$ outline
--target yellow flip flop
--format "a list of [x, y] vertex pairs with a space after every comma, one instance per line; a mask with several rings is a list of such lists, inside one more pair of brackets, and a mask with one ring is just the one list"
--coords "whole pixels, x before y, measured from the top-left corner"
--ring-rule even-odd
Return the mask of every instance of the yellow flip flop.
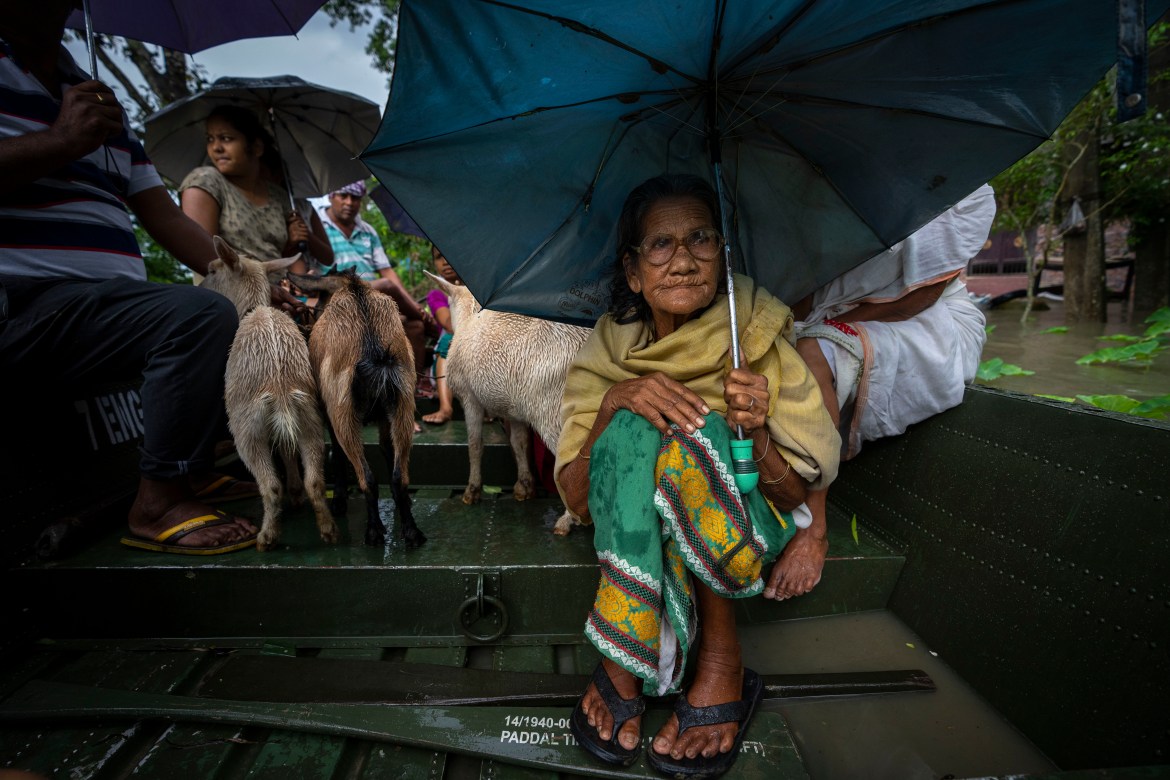
[[212, 547], [203, 547], [183, 546], [176, 544], [178, 540], [201, 529], [235, 523], [232, 519], [222, 512], [194, 517], [181, 522], [153, 537], [127, 536], [121, 539], [122, 544], [129, 547], [151, 551], [187, 555], [213, 555], [231, 552], [255, 545], [257, 534], [253, 533], [246, 538]]

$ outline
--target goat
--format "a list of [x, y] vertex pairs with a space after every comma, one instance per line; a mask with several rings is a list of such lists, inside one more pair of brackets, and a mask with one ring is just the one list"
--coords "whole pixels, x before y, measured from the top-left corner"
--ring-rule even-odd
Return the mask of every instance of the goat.
[[362, 434], [363, 424], [378, 422], [380, 440], [392, 478], [392, 493], [398, 512], [402, 537], [408, 549], [422, 545], [427, 540], [414, 521], [409, 493], [409, 457], [413, 439], [415, 378], [414, 357], [395, 304], [390, 297], [376, 292], [351, 270], [321, 278], [288, 273], [289, 280], [304, 291], [328, 293], [329, 298], [312, 329], [309, 341], [309, 356], [330, 425], [333, 447], [335, 485], [332, 509], [342, 515], [347, 509], [345, 456], [353, 466], [359, 486], [365, 495], [367, 514], [365, 541], [367, 545], [382, 545], [386, 538], [378, 507], [378, 484], [365, 456]]
[[[308, 347], [296, 324], [288, 315], [269, 306], [270, 294], [269, 273], [282, 271], [297, 260], [299, 256], [262, 262], [241, 256], [218, 236], [213, 239], [219, 259], [213, 261], [201, 285], [232, 300], [242, 318], [230, 349], [225, 376], [225, 399], [229, 427], [242, 461], [258, 482], [265, 511], [256, 547], [261, 551], [269, 550], [280, 535], [281, 484], [273, 463], [273, 448], [282, 456], [291, 497], [296, 505], [300, 503], [302, 488], [312, 505], [321, 539], [330, 545], [338, 540], [338, 528], [325, 503], [323, 424], [318, 410], [317, 390], [310, 365]], [[304, 471], [303, 485], [294, 457], [299, 450]]]
[[[569, 365], [590, 334], [590, 329], [520, 315], [483, 309], [466, 287], [454, 285], [441, 278], [430, 274], [448, 296], [455, 336], [448, 351], [447, 381], [464, 408], [468, 434], [470, 469], [468, 484], [461, 499], [466, 504], [479, 503], [482, 493], [483, 413], [511, 420], [510, 441], [519, 476], [512, 492], [515, 500], [527, 500], [535, 494], [528, 454], [528, 425], [532, 426], [548, 447], [555, 451], [561, 430], [561, 406]], [[553, 527], [557, 535], [567, 535], [580, 520], [566, 508]]]

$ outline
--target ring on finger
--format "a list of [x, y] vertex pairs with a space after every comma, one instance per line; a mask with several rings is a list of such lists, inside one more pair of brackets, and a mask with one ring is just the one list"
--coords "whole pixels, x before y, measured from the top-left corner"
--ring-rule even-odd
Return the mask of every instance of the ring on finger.
[[96, 98], [99, 103], [104, 103], [104, 99], [100, 93], [95, 93]]
[[751, 410], [754, 405], [756, 401], [755, 397], [753, 396], [749, 396], [750, 398], [750, 402], [746, 410]]

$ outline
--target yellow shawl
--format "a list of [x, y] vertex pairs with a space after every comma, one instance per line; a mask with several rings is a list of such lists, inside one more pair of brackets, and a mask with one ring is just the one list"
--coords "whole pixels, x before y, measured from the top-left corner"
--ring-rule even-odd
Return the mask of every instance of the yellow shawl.
[[[727, 294], [718, 294], [712, 307], [660, 341], [654, 341], [652, 328], [642, 321], [618, 326], [609, 314], [603, 315], [569, 369], [562, 407], [562, 430], [556, 453], [555, 477], [576, 458], [593, 425], [604, 394], [617, 382], [661, 371], [699, 394], [712, 410], [726, 415], [722, 381], [731, 368], [728, 329], [729, 315]], [[738, 274], [735, 281], [741, 348], [751, 369], [768, 378], [770, 399], [768, 428], [774, 445], [793, 469], [818, 489], [827, 487], [837, 475], [841, 443], [824, 405], [818, 385], [791, 343], [793, 318], [789, 308], [749, 278]]]

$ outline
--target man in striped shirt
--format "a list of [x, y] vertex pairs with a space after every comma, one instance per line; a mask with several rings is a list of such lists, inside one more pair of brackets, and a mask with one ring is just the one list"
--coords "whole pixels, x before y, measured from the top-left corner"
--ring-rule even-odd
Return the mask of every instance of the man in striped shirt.
[[196, 272], [204, 273], [215, 252], [209, 236], [179, 211], [128, 125], [112, 91], [82, 73], [61, 44], [65, 22], [75, 3], [71, 0], [0, 0], [0, 243], [0, 374], [20, 378], [22, 392], [84, 387], [142, 375], [143, 440], [138, 494], [129, 516], [129, 540], [172, 551], [228, 551], [253, 543], [256, 529], [248, 521], [217, 512], [196, 498], [195, 492], [211, 470], [215, 442], [224, 435], [223, 378], [227, 353], [238, 321], [228, 299], [197, 287], [149, 284], [128, 211], [157, 241]]

